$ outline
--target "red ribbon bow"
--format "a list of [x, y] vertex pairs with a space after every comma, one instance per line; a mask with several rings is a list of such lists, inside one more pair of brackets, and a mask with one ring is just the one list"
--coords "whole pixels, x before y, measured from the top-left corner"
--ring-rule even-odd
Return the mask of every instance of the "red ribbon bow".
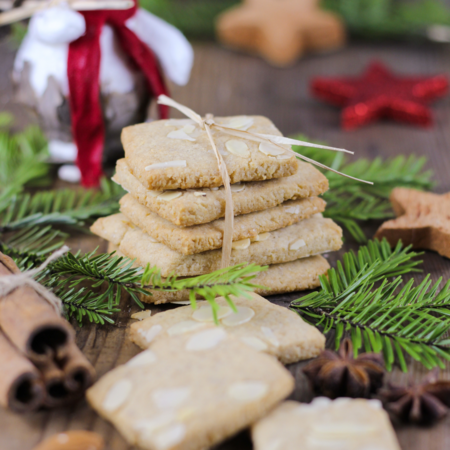
[[[73, 137], [78, 149], [77, 164], [81, 172], [82, 184], [87, 187], [97, 186], [102, 175], [102, 163], [105, 131], [100, 100], [100, 85], [99, 80], [101, 52], [100, 47], [100, 36], [102, 28], [105, 24], [112, 26], [124, 51], [144, 73], [151, 91], [155, 97], [168, 93], [156, 57], [146, 44], [139, 39], [134, 32], [125, 26], [125, 22], [136, 13], [137, 5], [132, 8], [127, 10], [104, 10], [79, 12], [84, 16], [86, 23], [86, 33], [78, 39], [70, 44], [67, 69], [69, 86], [72, 127]], [[168, 118], [168, 108], [162, 104], [159, 109], [160, 118]]]

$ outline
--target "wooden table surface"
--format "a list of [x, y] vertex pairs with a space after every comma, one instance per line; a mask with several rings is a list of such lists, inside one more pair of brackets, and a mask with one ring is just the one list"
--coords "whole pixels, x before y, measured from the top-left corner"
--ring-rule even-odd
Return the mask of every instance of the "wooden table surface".
[[[338, 53], [307, 57], [291, 68], [282, 70], [270, 67], [259, 59], [231, 52], [210, 43], [195, 44], [195, 65], [188, 86], [171, 88], [174, 98], [201, 114], [210, 113], [217, 115], [260, 114], [270, 117], [284, 134], [301, 132], [339, 147], [350, 148], [360, 157], [390, 156], [413, 153], [427, 156], [438, 183], [437, 192], [450, 191], [450, 96], [433, 105], [435, 125], [428, 130], [389, 122], [381, 122], [353, 132], [344, 132], [339, 129], [339, 111], [315, 100], [308, 93], [309, 80], [314, 76], [357, 74], [373, 59], [380, 59], [400, 73], [411, 74], [450, 73], [450, 49], [445, 46], [398, 44], [354, 44]], [[101, 418], [83, 401], [74, 407], [40, 412], [26, 416], [19, 416], [0, 409], [0, 450], [30, 450], [43, 439], [57, 432], [73, 429], [88, 429], [103, 434], [109, 450], [131, 449], [110, 424]], [[127, 339], [129, 315], [138, 308], [127, 298], [122, 298], [122, 310], [114, 326], [96, 326], [88, 324], [77, 330], [77, 343], [95, 366], [99, 376], [128, 360], [140, 350]], [[399, 427], [396, 432], [403, 450], [439, 450], [450, 448], [450, 416], [431, 428]], [[13, 50], [3, 39], [0, 43], [0, 110], [13, 110], [22, 124], [31, 119], [22, 109], [12, 103], [9, 73], [13, 62]], [[433, 281], [442, 276], [448, 280], [450, 273], [450, 261], [431, 252], [424, 256], [424, 273], [431, 272]], [[300, 369], [305, 363], [298, 363], [288, 367], [297, 380], [293, 398], [300, 401], [309, 401], [313, 396]], [[99, 244], [102, 251], [106, 250], [106, 244], [94, 236], [73, 236], [69, 242], [73, 249], [91, 250]], [[411, 363], [408, 376], [396, 370], [387, 376], [388, 380], [405, 382], [411, 377], [419, 379], [427, 372], [421, 366]], [[220, 450], [231, 449], [252, 449], [247, 433], [243, 433], [219, 446]], [[271, 297], [274, 302], [287, 306], [290, 300], [297, 298], [299, 294]], [[341, 252], [328, 256], [331, 264], [353, 244], [347, 242]], [[450, 380], [449, 365], [442, 376]], [[368, 228], [373, 234], [377, 224]], [[418, 274], [417, 281], [423, 280], [423, 275]], [[154, 313], [164, 308], [153, 307]]]

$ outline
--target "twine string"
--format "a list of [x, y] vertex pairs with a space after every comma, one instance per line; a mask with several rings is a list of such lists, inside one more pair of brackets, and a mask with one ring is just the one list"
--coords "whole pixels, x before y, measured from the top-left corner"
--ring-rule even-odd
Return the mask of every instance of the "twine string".
[[52, 306], [58, 314], [62, 313], [62, 301], [49, 290], [35, 280], [34, 277], [41, 272], [46, 269], [49, 264], [63, 256], [69, 249], [70, 247], [64, 246], [54, 252], [37, 268], [15, 274], [0, 276], [0, 300], [5, 297], [17, 288], [25, 286], [31, 287], [34, 290]]
[[164, 95], [159, 95], [157, 103], [175, 108], [189, 118], [198, 124], [206, 133], [214, 151], [225, 189], [226, 205], [221, 267], [225, 268], [230, 265], [234, 222], [234, 210], [230, 184], [230, 180], [226, 165], [221, 154], [218, 151], [211, 132], [211, 128], [216, 128], [226, 134], [262, 143], [267, 143], [289, 152], [295, 156], [307, 162], [322, 168], [326, 169], [353, 180], [373, 185], [373, 183], [347, 175], [307, 157], [281, 146], [282, 144], [293, 145], [301, 145], [309, 147], [319, 148], [352, 154], [353, 152], [344, 149], [309, 143], [307, 142], [275, 135], [271, 135], [239, 130], [218, 124], [215, 122], [212, 114], [207, 114], [204, 119], [193, 110]]

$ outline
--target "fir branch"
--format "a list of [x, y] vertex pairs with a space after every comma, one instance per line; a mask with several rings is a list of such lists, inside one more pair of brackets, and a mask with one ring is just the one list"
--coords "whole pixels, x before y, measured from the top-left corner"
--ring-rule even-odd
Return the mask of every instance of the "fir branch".
[[168, 22], [176, 27], [190, 38], [213, 38], [215, 34], [215, 19], [217, 15], [226, 9], [239, 3], [239, 0], [216, 0], [212, 1], [208, 0], [191, 0], [187, 2], [183, 1], [165, 0], [141, 0], [140, 6]]
[[[138, 294], [152, 296], [151, 290], [170, 292], [185, 290], [189, 290], [191, 302], [195, 307], [195, 298], [199, 296], [205, 298], [213, 307], [214, 312], [218, 307], [215, 298], [219, 296], [225, 297], [231, 306], [235, 308], [230, 296], [245, 296], [259, 286], [251, 283], [257, 273], [263, 271], [266, 267], [242, 264], [205, 275], [182, 279], [173, 276], [163, 279], [158, 268], [148, 266], [144, 269], [134, 266], [134, 260], [111, 253], [99, 254], [94, 251], [86, 254], [76, 253], [68, 253], [50, 265], [37, 279], [61, 298], [67, 317], [75, 317], [80, 325], [84, 317], [93, 322], [102, 324], [106, 322], [114, 323], [110, 316], [117, 312], [122, 293], [127, 292], [142, 309], [144, 306], [139, 299]], [[19, 252], [4, 246], [4, 253], [12, 257], [21, 269], [30, 269], [42, 263], [41, 257]]]
[[0, 211], [2, 211], [8, 203], [11, 197], [20, 193], [26, 185], [41, 185], [47, 182], [48, 166], [46, 162], [48, 155], [47, 142], [43, 134], [39, 128], [35, 126], [30, 126], [25, 130], [14, 135], [7, 131], [0, 131]]
[[353, 35], [370, 39], [391, 38], [401, 38], [408, 37], [413, 38], [424, 37], [427, 27], [435, 24], [450, 25], [450, 11], [442, 0], [417, 0], [413, 1], [383, 0], [322, 0], [323, 7], [340, 15]]
[[3, 253], [7, 253], [11, 252], [32, 260], [50, 253], [63, 245], [69, 235], [59, 230], [55, 230], [49, 225], [42, 227], [36, 226], [20, 230], [16, 233], [11, 233], [0, 235], [0, 248]]
[[[298, 146], [293, 146], [293, 150], [344, 173], [357, 178], [362, 178], [372, 181], [375, 185], [369, 185], [346, 178], [330, 171], [322, 171], [329, 181], [330, 189], [322, 196], [328, 204], [323, 216], [331, 218], [346, 228], [357, 242], [362, 243], [367, 240], [359, 224], [360, 221], [377, 220], [385, 220], [391, 218], [393, 214], [389, 200], [389, 195], [394, 187], [407, 187], [422, 190], [428, 190], [433, 187], [432, 176], [432, 171], [424, 169], [426, 158], [413, 155], [407, 156], [399, 156], [385, 160], [378, 158], [371, 160], [362, 158], [350, 163], [343, 153], [334, 154], [323, 150]], [[302, 140], [308, 140], [302, 134], [295, 137]]]
[[350, 333], [356, 356], [362, 347], [368, 352], [383, 352], [387, 369], [391, 370], [396, 355], [399, 364], [403, 371], [408, 371], [404, 354], [408, 354], [429, 369], [437, 366], [444, 368], [443, 360], [450, 360], [450, 340], [443, 337], [450, 329], [450, 281], [439, 291], [441, 279], [432, 285], [428, 274], [418, 287], [413, 288], [414, 280], [404, 283], [401, 275], [417, 271], [418, 262], [411, 259], [418, 255], [407, 248], [403, 249], [400, 242], [393, 251], [385, 241], [369, 241], [368, 245], [360, 248], [358, 254], [351, 252], [345, 254], [342, 262], [338, 262], [336, 269], [330, 269], [326, 276], [320, 276], [321, 290], [310, 294], [292, 302], [291, 307], [313, 325], [323, 327], [325, 333], [334, 329], [337, 349], [345, 332]]
[[[410, 1], [388, 0], [322, 0], [322, 7], [338, 14], [343, 20], [352, 35], [369, 39], [392, 38], [424, 38], [427, 27], [437, 24], [450, 25], [450, 11], [442, 0], [420, 0]], [[232, 6], [240, 4], [239, 0], [178, 0], [142, 0], [141, 6], [172, 24], [189, 37], [214, 38], [215, 34], [215, 21], [218, 14]]]
[[118, 212], [119, 208], [118, 200], [124, 195], [123, 189], [118, 185], [108, 180], [103, 177], [100, 190], [88, 189], [63, 189], [39, 192], [33, 195], [27, 193], [11, 197], [2, 212], [0, 208], [0, 233], [6, 233], [36, 226], [65, 226], [80, 227], [84, 225], [86, 220], [109, 215]]

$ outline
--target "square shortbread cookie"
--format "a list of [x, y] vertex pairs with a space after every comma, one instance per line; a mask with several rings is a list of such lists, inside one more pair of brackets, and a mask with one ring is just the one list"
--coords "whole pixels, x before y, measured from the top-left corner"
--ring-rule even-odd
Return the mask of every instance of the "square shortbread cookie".
[[[124, 128], [122, 132], [122, 141], [127, 162], [133, 174], [148, 189], [154, 190], [216, 187], [224, 185], [218, 167], [218, 163], [207, 135], [194, 121], [188, 119], [153, 121]], [[293, 175], [298, 167], [296, 157], [278, 147], [228, 135], [217, 129], [213, 129], [212, 135], [218, 150], [222, 155], [232, 183], [243, 181], [265, 180]], [[269, 119], [261, 116], [247, 116], [247, 131], [280, 136], [281, 134]], [[234, 116], [213, 119], [219, 124], [230, 126], [236, 120]], [[281, 147], [288, 149], [289, 145], [281, 145]]]
[[[319, 275], [325, 274], [330, 267], [328, 261], [319, 255], [309, 257], [286, 263], [270, 265], [266, 271], [258, 273], [252, 281], [254, 284], [266, 287], [268, 289], [255, 289], [255, 293], [266, 296], [290, 292], [301, 291], [309, 289], [313, 289], [320, 286]], [[173, 292], [163, 292], [153, 290], [151, 295], [137, 294], [140, 300], [145, 303], [149, 303], [160, 304], [172, 302], [189, 301], [189, 290], [184, 290]], [[117, 256], [124, 256], [111, 242], [108, 247], [108, 252], [116, 251]]]
[[255, 450], [320, 450], [325, 449], [348, 450], [401, 450], [388, 416], [378, 400], [340, 398], [333, 401], [324, 397], [317, 397], [309, 404], [290, 401], [284, 402], [252, 427], [252, 438]]
[[158, 342], [150, 349], [139, 354], [124, 365], [116, 368], [101, 378], [87, 393], [88, 400], [96, 411], [114, 424], [130, 444], [149, 450], [193, 450], [208, 448], [252, 424], [267, 413], [293, 390], [294, 380], [288, 371], [273, 357], [256, 351], [231, 337], [222, 328], [212, 327], [186, 336], [178, 336]]
[[[173, 250], [186, 255], [199, 253], [215, 249], [222, 248], [224, 227], [225, 223], [224, 219], [218, 219], [210, 223], [181, 228], [162, 218], [158, 215], [139, 203], [131, 194], [127, 194], [120, 200], [121, 212], [127, 216], [131, 222], [158, 242], [164, 244]], [[283, 228], [298, 222], [315, 214], [324, 211], [326, 205], [325, 201], [317, 197], [288, 201], [281, 205], [266, 210], [238, 216], [234, 218], [233, 241], [237, 241], [242, 239], [263, 240], [268, 237], [268, 232]]]
[[[178, 226], [189, 226], [203, 223], [207, 223], [225, 216], [225, 195], [223, 187], [210, 189], [185, 190], [172, 192], [153, 191], [146, 189], [132, 173], [124, 158], [117, 162], [115, 175], [112, 179], [133, 195], [141, 204], [147, 207], [153, 212]], [[235, 215], [245, 214], [256, 211], [264, 210], [278, 205], [290, 199], [305, 198], [319, 195], [328, 190], [328, 179], [311, 165], [298, 161], [298, 172], [292, 176], [265, 181], [242, 183], [232, 185], [232, 193]]]
[[[216, 303], [221, 307], [217, 312], [220, 325], [231, 335], [252, 348], [276, 356], [282, 363], [287, 364], [315, 357], [324, 349], [325, 337], [314, 327], [304, 322], [298, 314], [284, 307], [273, 304], [257, 294], [251, 293], [251, 299], [240, 297], [231, 297], [237, 309], [236, 314], [231, 308], [223, 297], [217, 298]], [[158, 341], [175, 335], [189, 333], [203, 328], [213, 323], [212, 305], [205, 301], [200, 301], [195, 310], [189, 305], [159, 313], [144, 320], [131, 325], [130, 339], [142, 348], [148, 348]]]
[[[137, 227], [133, 226], [123, 214], [116, 214], [111, 216], [98, 219], [91, 227], [92, 232], [117, 246], [121, 253], [130, 258], [135, 259], [138, 265], [144, 267], [148, 264], [158, 267], [161, 271], [161, 276], [167, 277], [173, 274], [180, 276], [190, 276], [210, 273], [220, 268], [221, 258], [221, 249], [201, 253], [193, 255], [185, 255], [173, 251], [163, 244], [157, 243]], [[261, 265], [283, 263], [330, 251], [340, 250], [342, 243], [342, 230], [332, 220], [318, 217], [304, 220], [285, 228], [271, 232], [265, 241], [250, 243], [246, 248], [232, 249], [231, 265], [242, 263], [253, 263]]]

